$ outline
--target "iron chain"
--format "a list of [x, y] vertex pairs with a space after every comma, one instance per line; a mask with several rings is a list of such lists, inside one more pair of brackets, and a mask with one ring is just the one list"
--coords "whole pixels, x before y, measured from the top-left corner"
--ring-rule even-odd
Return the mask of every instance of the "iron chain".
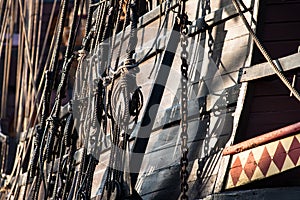
[[209, 51], [208, 52], [208, 56], [211, 58], [213, 54], [213, 51], [214, 39], [212, 35], [212, 29], [210, 29], [212, 28], [208, 29], [208, 45]]
[[182, 86], [181, 95], [181, 153], [182, 153], [180, 162], [181, 168], [180, 176], [181, 178], [181, 197], [179, 197], [183, 200], [187, 200], [188, 198], [187, 192], [189, 187], [188, 184], [188, 180], [189, 174], [187, 169], [188, 165], [188, 151], [189, 151], [187, 143], [188, 143], [188, 135], [187, 131], [188, 127], [188, 106], [187, 108], [188, 101], [187, 103], [188, 95], [187, 97], [188, 92], [188, 88], [187, 84], [188, 80], [188, 62], [187, 64], [188, 56], [187, 48], [188, 44], [188, 41], [186, 33], [187, 27], [187, 19], [188, 21], [187, 15], [183, 14], [182, 18], [181, 31], [181, 49], [182, 47], [181, 58], [182, 62], [181, 67], [181, 88]]
[[[204, 153], [204, 157], [202, 157], [198, 158], [198, 163], [197, 176], [200, 181], [203, 176], [203, 174], [204, 168], [209, 156], [209, 133], [209, 128], [210, 124], [209, 120], [206, 124], [206, 135], [204, 141], [204, 145], [203, 149]], [[210, 28], [207, 30], [208, 42], [208, 57], [209, 59], [213, 59], [213, 53], [214, 39], [212, 33], [212, 28]], [[210, 1], [212, 0], [203, 0], [202, 2], [202, 6], [203, 12], [202, 16], [204, 16], [210, 13], [211, 13], [211, 5]], [[205, 118], [203, 115], [203, 120], [205, 120]]]

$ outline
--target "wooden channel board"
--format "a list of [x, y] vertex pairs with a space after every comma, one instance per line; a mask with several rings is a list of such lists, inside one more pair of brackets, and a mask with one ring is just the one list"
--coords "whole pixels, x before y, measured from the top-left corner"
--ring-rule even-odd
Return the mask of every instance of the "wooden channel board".
[[[227, 105], [227, 100], [224, 96], [226, 89], [237, 86], [240, 68], [250, 64], [251, 56], [251, 39], [240, 18], [236, 17], [230, 0], [211, 1], [211, 13], [206, 16], [214, 26], [211, 31], [214, 41], [212, 58], [208, 54], [208, 42], [209, 36], [207, 32], [197, 34], [189, 39], [189, 90], [189, 101], [197, 102], [198, 97], [204, 99], [205, 105], [197, 105], [188, 113], [195, 113], [195, 118], [189, 121], [190, 146], [189, 181], [189, 195], [191, 199], [204, 197], [213, 193], [217, 178], [221, 159], [221, 151], [232, 134], [232, 129], [236, 100], [231, 106]], [[167, 89], [160, 105], [158, 117], [149, 141], [141, 171], [136, 188], [143, 199], [175, 199], [179, 194], [180, 188], [179, 163], [180, 147], [178, 141], [180, 130], [178, 120], [180, 120], [178, 101], [180, 93], [180, 56], [181, 48], [179, 47], [176, 53], [175, 64], [166, 85]], [[158, 29], [159, 20], [150, 21], [146, 26], [140, 28], [138, 32], [137, 58], [142, 58], [152, 44]], [[137, 83], [142, 86], [142, 91], [144, 95], [144, 101], [147, 102], [149, 92], [157, 67], [154, 56], [139, 65], [140, 72], [137, 76]], [[102, 156], [94, 176], [94, 184], [92, 194], [96, 193], [99, 188], [101, 178], [106, 168], [109, 150]], [[200, 1], [191, 0], [186, 3], [190, 21], [194, 21], [200, 18], [203, 12]], [[159, 49], [163, 50], [169, 30], [177, 14], [171, 13], [165, 35], [163, 30], [160, 37]], [[197, 177], [198, 159], [206, 157], [202, 174]], [[244, 1], [250, 9], [254, 5], [254, 0]], [[246, 15], [249, 22], [253, 16], [251, 12], [247, 12]], [[159, 52], [156, 63], [162, 58]], [[204, 111], [205, 115], [200, 118], [199, 114]], [[155, 72], [150, 75], [153, 67]], [[172, 125], [164, 127], [165, 123]], [[223, 22], [214, 23], [219, 20]], [[231, 14], [235, 16], [230, 18]]]
[[244, 185], [258, 180], [267, 178], [271, 176], [275, 175], [300, 166], [300, 142], [300, 132], [299, 134], [288, 137], [256, 147], [234, 155], [233, 154], [232, 159], [228, 173], [228, 177], [225, 188], [229, 189]]

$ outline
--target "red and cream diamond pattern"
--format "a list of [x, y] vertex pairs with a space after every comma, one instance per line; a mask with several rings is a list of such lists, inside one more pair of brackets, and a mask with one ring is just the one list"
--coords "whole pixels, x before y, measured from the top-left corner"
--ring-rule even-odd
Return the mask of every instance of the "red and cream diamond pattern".
[[226, 185], [226, 189], [233, 188], [239, 186], [244, 185], [253, 181], [265, 178], [285, 171], [296, 167], [300, 165], [300, 134], [292, 136], [276, 141], [263, 145], [259, 146], [237, 154], [233, 155], [228, 178]]

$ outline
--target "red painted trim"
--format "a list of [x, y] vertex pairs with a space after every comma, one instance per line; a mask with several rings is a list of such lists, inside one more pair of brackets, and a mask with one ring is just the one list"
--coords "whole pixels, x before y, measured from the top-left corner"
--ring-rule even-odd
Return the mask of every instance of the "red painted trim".
[[233, 155], [238, 153], [255, 147], [261, 145], [268, 143], [277, 139], [278, 139], [291, 135], [296, 132], [300, 131], [300, 122], [293, 124], [274, 131], [261, 135], [245, 141], [232, 146], [226, 147], [223, 151], [223, 156], [229, 155]]

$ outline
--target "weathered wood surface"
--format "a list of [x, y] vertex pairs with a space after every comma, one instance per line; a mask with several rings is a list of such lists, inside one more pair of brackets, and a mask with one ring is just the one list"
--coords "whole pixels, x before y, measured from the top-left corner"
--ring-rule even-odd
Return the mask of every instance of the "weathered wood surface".
[[[198, 98], [197, 99], [193, 99], [188, 102], [188, 115], [189, 119], [197, 118], [198, 117], [206, 114], [215, 110], [220, 110], [228, 108], [234, 104], [236, 104], [238, 98], [240, 85], [235, 86], [225, 89], [223, 93], [218, 95], [216, 94], [211, 94], [207, 96]], [[180, 112], [180, 104], [177, 104], [168, 109], [161, 111], [157, 114], [157, 118], [155, 120], [153, 130], [156, 130], [162, 128], [167, 125], [180, 120], [181, 117]]]
[[[159, 152], [148, 153], [145, 157], [145, 166], [147, 166], [146, 171], [140, 176], [138, 184], [138, 190], [142, 196], [151, 194], [161, 189], [167, 190], [171, 190], [175, 187], [179, 187], [180, 183], [180, 176], [179, 171], [172, 172], [172, 168], [176, 167], [179, 168], [179, 157], [180, 153], [179, 146], [174, 154], [174, 148], [175, 147], [163, 150], [159, 150]], [[190, 173], [189, 182], [190, 187], [192, 187], [195, 189], [189, 191], [190, 195], [196, 194], [200, 196], [197, 197], [202, 197], [213, 192], [213, 183], [208, 183], [202, 180], [209, 179], [213, 176], [216, 177], [218, 169], [219, 171], [220, 152], [211, 152], [205, 161], [201, 163], [200, 169], [202, 173], [197, 176], [198, 162], [198, 157], [204, 158], [203, 156], [201, 157], [201, 149], [204, 149], [205, 144], [208, 140], [209, 145], [216, 147], [218, 149], [216, 142], [221, 140], [226, 141], [230, 136], [227, 135], [218, 137], [210, 138], [206, 138], [197, 142], [193, 142], [190, 147], [190, 153], [192, 154], [189, 158], [189, 162], [190, 166], [189, 169]], [[176, 194], [169, 195], [171, 199], [177, 198]], [[220, 147], [225, 144], [219, 143]], [[172, 176], [168, 176], [169, 173], [173, 174]], [[198, 186], [194, 185], [198, 181]], [[196, 151], [200, 152], [198, 156]], [[203, 191], [200, 191], [202, 187]], [[205, 189], [206, 193], [203, 193]], [[155, 160], [157, 162], [152, 162]], [[150, 184], [155, 183], [157, 184]]]
[[[208, 33], [202, 33], [190, 39], [190, 64], [191, 90], [189, 106], [190, 123], [189, 121], [190, 169], [191, 173], [189, 180], [191, 198], [197, 198], [206, 196], [217, 190], [220, 173], [220, 167], [227, 169], [225, 165], [221, 165], [221, 151], [225, 144], [233, 142], [232, 134], [234, 135], [239, 122], [239, 117], [242, 109], [240, 104], [236, 113], [235, 107], [238, 88], [232, 93], [226, 93], [230, 87], [236, 86], [238, 81], [239, 69], [248, 65], [251, 59], [251, 43], [248, 32], [238, 18], [234, 18], [236, 13], [229, 1], [212, 1], [212, 13], [205, 15], [204, 19], [210, 26], [214, 26], [212, 33], [214, 41], [212, 48], [213, 52], [212, 56], [208, 57]], [[177, 76], [172, 76], [166, 84], [170, 91], [165, 92], [163, 101], [160, 106], [159, 118], [155, 119], [154, 132], [152, 132], [143, 164], [142, 174], [140, 175], [137, 187], [145, 199], [170, 199], [170, 192], [174, 197], [178, 196], [180, 183], [179, 170], [180, 142], [179, 138], [180, 134], [179, 126], [180, 116], [178, 103], [175, 99], [180, 93], [180, 86], [178, 82], [178, 77], [180, 64], [174, 67], [174, 72]], [[140, 33], [139, 49], [136, 57], [139, 61], [148, 52], [149, 48], [153, 43], [153, 34], [148, 34], [159, 24], [155, 20], [159, 14], [159, 7], [140, 20], [140, 27], [147, 26]], [[101, 155], [100, 162], [94, 175], [94, 185], [92, 195], [97, 192], [108, 161], [109, 149]], [[154, 75], [150, 76], [150, 72], [154, 64], [154, 57], [150, 56], [149, 60], [141, 64], [140, 68], [142, 72], [138, 75], [138, 83], [143, 85], [148, 77], [148, 86], [152, 84]], [[161, 57], [160, 52], [166, 47], [167, 34], [161, 34], [159, 44], [149, 53], [153, 55], [158, 50], [158, 64]], [[191, 18], [199, 19], [200, 7], [200, 1], [189, 1], [188, 6], [198, 9], [196, 13], [191, 14]], [[202, 164], [200, 178], [197, 176], [198, 158], [204, 159]], [[149, 98], [149, 87], [142, 87], [145, 96], [145, 100]], [[249, 20], [253, 17], [250, 13], [246, 13]], [[181, 63], [178, 55], [175, 63]], [[192, 33], [198, 33], [197, 29]], [[251, 1], [247, 1], [250, 6]]]
[[[167, 187], [169, 191], [174, 185], [179, 185], [178, 179], [179, 181], [179, 175], [176, 171], [172, 172], [172, 168], [178, 168], [180, 153], [180, 148], [178, 140], [180, 126], [178, 125], [169, 128], [156, 131], [152, 133], [149, 142], [142, 167], [141, 172], [142, 173], [137, 184], [137, 188], [141, 193], [144, 199], [144, 192], [147, 200], [148, 195], [156, 195], [156, 191]], [[223, 147], [230, 136], [231, 129], [230, 125], [232, 116], [232, 111], [229, 111], [224, 113], [224, 117], [215, 117], [216, 119], [223, 119], [223, 121], [219, 123], [219, 127], [212, 128], [212, 130], [208, 127], [208, 123], [214, 114], [212, 112], [210, 117], [205, 117], [201, 120], [197, 119], [189, 122], [189, 128], [190, 163], [196, 163], [195, 167], [197, 168], [197, 158], [202, 157], [208, 154], [213, 156], [207, 157], [205, 164], [204, 162], [205, 168], [203, 174], [201, 175], [203, 179], [209, 179], [212, 175], [216, 176], [218, 169], [218, 163], [220, 159], [216, 159], [213, 155], [218, 154], [220, 158], [221, 153], [220, 149]], [[102, 176], [108, 163], [109, 151], [102, 153], [93, 179], [98, 183]], [[196, 169], [191, 175], [189, 180], [193, 186], [193, 182], [197, 182], [197, 176], [195, 175]], [[209, 184], [200, 186], [206, 189], [208, 195], [212, 192], [212, 185]], [[99, 183], [93, 187], [93, 192], [97, 191], [99, 187]], [[205, 148], [214, 146], [214, 150]], [[165, 176], [169, 173], [173, 174], [173, 176]], [[155, 188], [150, 182], [155, 182]], [[165, 195], [164, 192], [158, 195]]]
[[[191, 195], [195, 194], [195, 198], [213, 193], [221, 160], [221, 151], [230, 137], [232, 130], [235, 102], [225, 97], [236, 99], [238, 93], [234, 93], [225, 95], [226, 89], [237, 85], [239, 69], [247, 64], [251, 58], [249, 54], [251, 50], [249, 34], [238, 17], [224, 22], [225, 17], [231, 16], [229, 9], [222, 9], [232, 2], [231, 1], [212, 1], [211, 13], [210, 17], [215, 16], [214, 20], [220, 22], [212, 29], [212, 35], [214, 42], [212, 47], [213, 53], [210, 58], [208, 54], [208, 33], [201, 33], [189, 39], [190, 81], [190, 115], [199, 116], [203, 112], [203, 118], [191, 121], [189, 133], [196, 136], [191, 136], [189, 142], [191, 146], [191, 155], [190, 169], [193, 170], [190, 176]], [[142, 172], [137, 183], [137, 188], [145, 199], [162, 197], [171, 191], [178, 197], [178, 191], [173, 189], [179, 185], [179, 175], [178, 170], [180, 150], [178, 140], [180, 119], [178, 102], [180, 95], [180, 87], [179, 83], [180, 73], [180, 48], [176, 55], [174, 63], [176, 63], [166, 84], [167, 89], [159, 107], [158, 117], [155, 123], [155, 131], [151, 134], [145, 160], [142, 165]], [[141, 85], [146, 103], [156, 69], [155, 56], [151, 57], [139, 66], [140, 72], [137, 76], [138, 85]], [[153, 43], [153, 37], [157, 34], [158, 20], [151, 23], [139, 30], [139, 38], [136, 55], [138, 59], [143, 57]], [[188, 1], [187, 9], [191, 20], [198, 19], [202, 16], [202, 9], [199, 1]], [[201, 175], [203, 183], [196, 177], [198, 158], [204, 158], [201, 164], [205, 166]], [[160, 52], [164, 47], [168, 32], [167, 28], [167, 34], [161, 33], [158, 48]], [[95, 179], [99, 180], [103, 174], [105, 165], [100, 166], [95, 174]], [[174, 18], [172, 13], [167, 27], [169, 28]], [[251, 13], [245, 13], [249, 22], [252, 17]], [[162, 55], [158, 53], [156, 64], [160, 61]], [[205, 106], [198, 100], [203, 99]], [[176, 155], [178, 157], [173, 159], [172, 155]], [[154, 67], [154, 74], [150, 73]], [[169, 167], [159, 168], [168, 165]], [[165, 123], [169, 126], [164, 127]]]
[[[228, 19], [236, 15], [231, 4], [216, 1], [212, 7], [213, 13], [205, 15], [209, 24], [212, 18], [215, 23], [211, 23], [211, 26], [215, 26], [212, 31], [213, 43], [212, 49], [214, 52], [211, 58], [207, 57], [208, 52], [207, 43], [209, 38], [207, 33], [201, 33], [190, 39], [189, 44], [191, 67], [195, 69], [191, 73], [191, 79], [199, 82], [199, 77], [195, 77], [193, 73], [200, 73], [209, 84], [213, 80], [223, 80], [223, 85], [215, 89], [214, 91], [220, 90], [220, 88], [225, 88], [237, 84], [239, 69], [245, 66], [245, 64], [249, 59], [249, 55], [251, 48], [249, 45], [249, 35], [241, 20], [237, 17], [233, 19], [229, 20]], [[138, 43], [136, 51], [136, 56], [137, 60], [144, 58], [145, 54], [150, 50], [150, 56], [154, 56], [155, 52], [159, 52], [164, 49], [167, 36], [170, 32], [170, 28], [176, 15], [171, 12], [166, 27], [162, 29], [161, 33], [159, 34], [158, 20], [154, 21], [138, 30]], [[201, 20], [202, 13], [200, 2], [188, 1], [187, 9], [191, 20], [196, 19]], [[158, 33], [158, 41], [152, 50], [151, 48], [155, 42], [155, 38]], [[249, 22], [252, 17], [252, 15], [248, 12], [246, 15]], [[128, 43], [128, 39], [125, 36], [123, 47]], [[245, 1], [247, 6], [251, 7], [251, 1]], [[125, 55], [126, 48], [122, 48], [122, 55]], [[129, 27], [125, 34], [126, 36], [129, 32]], [[232, 53], [233, 48], [237, 53]], [[163, 17], [160, 22], [163, 23], [164, 19]], [[118, 45], [116, 45], [116, 49], [118, 49]], [[121, 36], [119, 35], [117, 39]]]
[[166, 48], [159, 62], [157, 70], [157, 74], [154, 79], [151, 89], [149, 91], [149, 97], [146, 102], [144, 111], [141, 117], [141, 125], [138, 129], [137, 136], [132, 147], [132, 152], [141, 155], [135, 158], [130, 157], [130, 167], [131, 169], [133, 164], [136, 172], [131, 172], [131, 183], [134, 188], [137, 181], [140, 169], [144, 158], [144, 154], [147, 148], [149, 142], [149, 138], [153, 129], [154, 121], [157, 115], [159, 107], [157, 105], [161, 104], [167, 81], [170, 76], [171, 69], [174, 64], [175, 56], [180, 40], [180, 33], [179, 35], [180, 28], [179, 24], [175, 23], [172, 26], [172, 30], [168, 40]]
[[300, 166], [300, 146], [299, 139], [300, 141], [300, 136], [298, 133], [297, 135], [278, 140], [264, 145], [259, 146], [237, 154], [233, 156], [230, 168], [226, 185], [226, 189], [232, 188], [247, 184], [251, 182], [269, 177], [286, 171]]
[[[198, 77], [195, 77], [194, 73], [200, 73], [203, 79], [204, 84], [207, 86], [210, 93], [230, 87], [237, 84], [239, 70], [245, 63], [248, 58], [249, 50], [249, 35], [239, 18], [235, 18], [235, 19], [227, 21], [219, 29], [218, 27], [214, 28], [212, 33], [215, 45], [213, 46], [214, 54], [213, 59], [207, 56], [208, 52], [207, 45], [208, 35], [204, 33], [204, 37], [199, 35], [191, 38], [189, 43], [191, 65], [191, 79], [196, 87], [192, 89], [195, 96], [204, 94], [198, 94], [199, 85], [202, 84]], [[156, 36], [158, 29], [158, 21], [154, 21], [138, 31], [139, 37], [136, 53], [136, 59], [139, 60], [144, 57], [149, 50], [155, 40], [154, 36]], [[136, 77], [139, 84], [145, 85], [145, 77], [149, 79], [146, 84], [149, 84], [155, 75], [156, 67], [154, 64], [154, 59], [150, 59], [140, 66], [141, 74]], [[225, 9], [222, 8], [228, 6], [225, 2], [215, 1], [211, 6], [215, 12], [209, 15], [215, 16], [214, 20], [216, 20], [220, 23], [223, 15], [233, 15]], [[166, 33], [162, 32], [158, 37], [157, 46], [150, 51], [150, 55], [153, 55], [156, 51], [161, 52], [165, 47], [166, 41], [169, 31]], [[199, 5], [197, 12], [195, 6], [196, 2], [190, 1], [187, 6], [192, 19], [200, 15], [201, 9]], [[174, 80], [169, 80], [167, 86], [176, 89], [178, 86], [177, 82], [174, 86]], [[178, 78], [180, 77], [179, 72], [179, 64], [175, 68], [173, 75], [176, 73]], [[175, 63], [180, 63], [179, 50], [175, 59]], [[127, 41], [125, 37], [123, 47], [126, 47]], [[232, 48], [236, 48], [237, 53], [232, 53]], [[151, 68], [154, 68], [154, 74], [150, 75]], [[122, 53], [124, 55], [127, 48], [123, 48]], [[175, 15], [171, 13], [170, 19], [175, 17]], [[167, 27], [170, 27], [171, 20]], [[160, 59], [160, 53], [157, 58]], [[158, 12], [154, 10], [150, 12]], [[252, 16], [248, 15], [248, 19]], [[146, 17], [150, 20], [150, 16]], [[147, 95], [147, 91], [143, 93]], [[170, 95], [170, 99], [174, 98]], [[196, 40], [201, 40], [200, 43]], [[118, 44], [115, 48], [118, 49]], [[246, 2], [249, 4], [250, 0]], [[166, 106], [170, 107], [171, 105]]]
[[[191, 114], [202, 116], [201, 126], [198, 131], [199, 121], [191, 121], [190, 137], [191, 153], [190, 159], [194, 169], [189, 180], [191, 188], [191, 196], [195, 197], [204, 196], [212, 193], [217, 174], [219, 168], [220, 154], [220, 149], [224, 146], [230, 135], [232, 127], [232, 117], [235, 106], [236, 98], [238, 89], [231, 93], [227, 94], [223, 90], [236, 84], [238, 69], [236, 66], [241, 66], [247, 58], [248, 47], [247, 49], [248, 35], [244, 30], [242, 37], [235, 33], [236, 29], [236, 24], [228, 21], [227, 26], [228, 30], [231, 30], [232, 34], [227, 37], [217, 39], [214, 48], [216, 60], [223, 58], [224, 63], [215, 65], [223, 65], [219, 72], [217, 68], [207, 74], [204, 69], [200, 72], [207, 77], [204, 82], [217, 85], [210, 88], [208, 93], [203, 95], [199, 95], [198, 91], [192, 96], [198, 99], [190, 101], [198, 102], [199, 97], [205, 100], [205, 108], [199, 110], [191, 108]], [[179, 109], [174, 100], [174, 96], [180, 92], [179, 84], [174, 84], [174, 76], [166, 82], [171, 91], [166, 92], [164, 102], [160, 105], [161, 114], [165, 108], [173, 106], [173, 113], [170, 109], [161, 121], [157, 125], [157, 130], [151, 137], [152, 142], [147, 149], [147, 158], [144, 167], [145, 171], [151, 173], [146, 176], [142, 175], [140, 178], [141, 190], [146, 199], [152, 196], [159, 197], [167, 194], [159, 191], [164, 190], [169, 192], [174, 185], [179, 186], [179, 182], [172, 181], [179, 178], [178, 168], [180, 151], [177, 141], [178, 137], [172, 137], [175, 132], [179, 135], [179, 127], [177, 123], [175, 127], [159, 130], [164, 124], [180, 120]], [[97, 167], [97, 171], [94, 175], [94, 178], [96, 187], [93, 187], [93, 194], [95, 194], [100, 184], [100, 180], [107, 165], [109, 152], [108, 150], [101, 155], [100, 163]], [[161, 154], [165, 156], [161, 164], [166, 165], [173, 164], [161, 170], [154, 167], [153, 172], [148, 168], [150, 165], [147, 160], [155, 160]], [[203, 174], [201, 174], [201, 183], [197, 180], [196, 171], [197, 158], [202, 158], [206, 156], [206, 160], [204, 163]], [[153, 64], [154, 59], [151, 59], [144, 63], [140, 67], [142, 72], [138, 78], [139, 83], [144, 83], [146, 75], [144, 68]], [[194, 54], [199, 68], [208, 67], [209, 58], [204, 58]], [[239, 44], [242, 51], [241, 55], [234, 54], [235, 57], [231, 57], [230, 49], [236, 47], [235, 43]], [[226, 31], [213, 29], [213, 33], [216, 37], [221, 33]], [[153, 37], [153, 35], [144, 37], [140, 44], [142, 49], [148, 37]], [[159, 182], [156, 188], [150, 187], [152, 182]], [[174, 154], [174, 147], [176, 151], [177, 158], [173, 159], [169, 156]], [[195, 52], [192, 48], [198, 48], [196, 41], [190, 51]], [[167, 119], [172, 112], [175, 117], [171, 119]], [[193, 137], [192, 134], [198, 132], [202, 134]], [[175, 68], [178, 74], [179, 68], [179, 64]], [[153, 22], [152, 26], [155, 27], [158, 22]], [[144, 93], [147, 100], [147, 88]], [[200, 189], [203, 192], [193, 193]], [[165, 46], [162, 41], [161, 50]], [[176, 61], [180, 63], [179, 55]], [[232, 65], [232, 60], [238, 61]], [[207, 54], [207, 50], [200, 53]], [[169, 169], [176, 168], [175, 172]], [[154, 78], [149, 78], [150, 83]], [[225, 8], [222, 12], [228, 12]], [[197, 39], [192, 37], [191, 41]], [[171, 179], [166, 179], [167, 175]], [[217, 10], [216, 13], [222, 13]], [[175, 193], [178, 194], [178, 188]], [[206, 42], [207, 38], [203, 40]], [[239, 40], [234, 42], [232, 40]], [[226, 80], [224, 84], [223, 80]]]
[[[208, 56], [209, 49], [208, 44], [209, 37], [207, 33], [203, 33], [195, 37], [195, 40], [199, 40], [196, 45], [192, 43], [189, 43], [199, 50], [194, 55], [192, 50], [191, 52], [192, 58], [194, 59], [190, 66], [195, 69], [191, 75], [191, 80], [194, 80], [194, 84], [192, 90], [198, 91], [198, 96], [205, 96], [206, 93], [212, 93], [216, 91], [236, 85], [238, 81], [239, 73], [239, 69], [245, 66], [250, 57], [249, 54], [251, 51], [249, 35], [239, 18], [234, 18], [234, 20], [230, 20], [213, 28], [212, 33], [212, 37], [214, 41], [214, 44], [212, 48], [213, 52], [211, 57]], [[203, 39], [200, 37], [206, 37]], [[239, 53], [232, 53], [237, 52]]]
[[[190, 85], [191, 91], [189, 99], [191, 104], [190, 115], [200, 117], [190, 122], [190, 158], [191, 162], [190, 167], [192, 171], [189, 180], [191, 197], [195, 198], [205, 196], [213, 192], [219, 170], [221, 150], [231, 136], [237, 92], [238, 88], [231, 94], [225, 89], [237, 85], [239, 69], [249, 62], [251, 50], [249, 36], [238, 17], [228, 21], [236, 15], [229, 0], [223, 1], [219, 0], [211, 2], [211, 14], [204, 15], [211, 26], [215, 26], [212, 31], [213, 42], [212, 55], [208, 57], [208, 33], [202, 33], [189, 39], [190, 65]], [[143, 164], [145, 173], [140, 176], [140, 190], [146, 199], [162, 197], [171, 197], [167, 194], [173, 191], [178, 197], [179, 177], [178, 169], [180, 150], [178, 141], [179, 131], [178, 121], [180, 120], [178, 101], [174, 100], [180, 93], [178, 74], [180, 74], [180, 64], [177, 64], [173, 73], [178, 75], [170, 77], [166, 85], [169, 89], [165, 94], [159, 109], [162, 114], [167, 108], [171, 108], [156, 121], [155, 130], [152, 134], [146, 154], [147, 158]], [[146, 27], [140, 31], [138, 48], [137, 58], [141, 59], [146, 52], [144, 47], [153, 45], [154, 27], [157, 31], [158, 21], [153, 21], [158, 17], [159, 6], [155, 12], [149, 13], [148, 18], [140, 18], [140, 27]], [[140, 65], [141, 72], [137, 77], [139, 85], [144, 84], [152, 85], [155, 74], [149, 75], [152, 68], [156, 69], [154, 64], [154, 56]], [[105, 151], [101, 156], [94, 179], [93, 195], [99, 187], [101, 178], [107, 166], [109, 151]], [[188, 1], [188, 7], [198, 10], [190, 15], [191, 19], [198, 19], [201, 11], [200, 1]], [[197, 158], [204, 158], [202, 172], [199, 179], [196, 175], [197, 171]], [[158, 46], [159, 52], [165, 47], [166, 34], [162, 32], [161, 37], [161, 42]], [[155, 160], [159, 164], [170, 166], [160, 170], [157, 166], [149, 168]], [[146, 103], [149, 96], [149, 87], [142, 87]], [[169, 22], [166, 26], [170, 28], [176, 14], [171, 13]], [[180, 50], [175, 59], [176, 63], [180, 63]], [[247, 19], [252, 19], [251, 13], [247, 13]], [[159, 63], [161, 58], [159, 53], [156, 63]], [[206, 105], [199, 104], [199, 98]], [[166, 123], [171, 126], [163, 127]], [[158, 161], [158, 157], [162, 159], [162, 162]], [[175, 153], [177, 157], [171, 157]]]
[[[206, 166], [201, 175], [203, 179], [212, 180], [207, 182], [199, 183], [197, 179], [196, 172], [194, 169], [190, 176], [190, 185], [195, 189], [191, 190], [191, 195], [196, 194], [202, 196], [212, 193], [213, 189], [213, 183], [216, 177], [217, 172], [219, 169], [219, 157], [212, 156], [215, 154], [220, 154], [219, 150], [224, 146], [230, 135], [232, 128], [232, 112], [229, 108], [227, 112], [226, 105], [223, 109], [226, 112], [222, 114], [222, 108], [216, 110], [207, 112], [210, 117], [205, 117], [189, 122], [189, 129], [190, 159], [191, 164], [196, 163], [196, 169], [197, 167], [197, 158], [205, 158], [202, 164]], [[145, 195], [146, 199], [152, 196], [160, 195], [164, 195], [163, 191], [160, 193], [156, 190], [172, 190], [173, 185], [177, 185], [180, 183], [175, 179], [179, 177], [172, 177], [165, 175], [169, 173], [170, 167], [167, 165], [174, 166], [178, 165], [180, 152], [178, 140], [179, 134], [179, 126], [175, 126], [169, 128], [157, 131], [151, 134], [150, 140], [143, 165], [144, 174], [140, 178], [139, 182], [141, 194]], [[153, 187], [153, 184], [148, 184], [152, 181], [155, 181], [157, 186]], [[203, 190], [203, 192], [196, 191], [199, 189]], [[216, 107], [212, 105], [211, 108]], [[175, 197], [176, 193], [174, 193], [174, 199]], [[158, 161], [157, 158], [161, 158]]]
[[[227, 32], [226, 37], [229, 41], [232, 40], [232, 45], [229, 46], [227, 53], [223, 54], [221, 59], [225, 60], [223, 66], [236, 66], [234, 67], [229, 67], [224, 70], [228, 74], [230, 79], [231, 83], [235, 83], [233, 77], [239, 77], [237, 66], [249, 66], [251, 62], [252, 54], [252, 48], [253, 44], [252, 40], [248, 36], [248, 32], [245, 28], [243, 24], [240, 20], [240, 18], [236, 18], [225, 23], [225, 28], [229, 25], [233, 27]], [[243, 110], [243, 106], [246, 95], [247, 88], [247, 84], [243, 84], [236, 110], [234, 116], [233, 127], [231, 137], [225, 146], [228, 146], [232, 144], [234, 140], [237, 133], [238, 128], [240, 125], [240, 117]], [[220, 164], [218, 173], [214, 188], [214, 192], [220, 192], [223, 188], [224, 178], [227, 172], [227, 167], [230, 161], [229, 157], [223, 157]], [[256, 19], [258, 10], [258, 1], [253, 2], [253, 15], [249, 16], [246, 12], [247, 19], [255, 30]], [[232, 53], [239, 48], [239, 55]], [[228, 42], [225, 38], [225, 46]], [[241, 33], [241, 35], [237, 34]]]

